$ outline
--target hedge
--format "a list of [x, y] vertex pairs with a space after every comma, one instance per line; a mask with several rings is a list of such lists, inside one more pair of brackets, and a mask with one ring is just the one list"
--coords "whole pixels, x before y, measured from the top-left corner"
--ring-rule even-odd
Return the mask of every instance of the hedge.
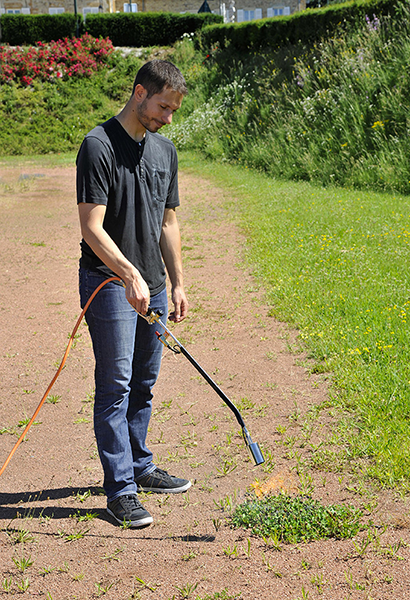
[[222, 22], [222, 17], [208, 13], [202, 14], [177, 14], [165, 13], [133, 13], [91, 14], [87, 15], [85, 24], [82, 17], [78, 16], [78, 28], [76, 32], [76, 22], [74, 13], [68, 13], [57, 15], [19, 15], [7, 14], [1, 16], [1, 44], [17, 45], [33, 45], [36, 41], [48, 42], [59, 39], [75, 37], [78, 32], [79, 36], [86, 31], [95, 37], [109, 37], [115, 46], [134, 46], [139, 47], [161, 45], [171, 45], [185, 33], [194, 33], [206, 25]]
[[356, 0], [317, 9], [310, 9], [287, 16], [270, 18], [235, 24], [216, 24], [205, 27], [200, 33], [195, 43], [206, 49], [217, 46], [223, 49], [230, 45], [231, 49], [244, 51], [251, 50], [257, 51], [268, 47], [273, 49], [288, 45], [301, 43], [312, 44], [320, 39], [329, 35], [341, 25], [355, 24], [360, 21], [364, 22], [366, 15], [372, 18], [374, 14], [378, 17], [388, 14], [392, 14], [403, 6], [405, 0]]
[[87, 15], [85, 28], [88, 33], [95, 37], [109, 37], [114, 46], [129, 46], [136, 47], [161, 46], [171, 45], [176, 41], [181, 38], [184, 33], [194, 33], [212, 23], [219, 23], [223, 20], [221, 16], [208, 13], [202, 14], [182, 14], [163, 12], [159, 13], [135, 13], [91, 14]]
[[[39, 41], [44, 42], [61, 39], [74, 37], [76, 33], [76, 22], [74, 13], [66, 13], [57, 15], [48, 15], [42, 14], [36, 15], [6, 14], [1, 16], [1, 44], [20, 45], [32, 45]], [[77, 17], [79, 24], [79, 34], [84, 33], [83, 26], [81, 17]]]

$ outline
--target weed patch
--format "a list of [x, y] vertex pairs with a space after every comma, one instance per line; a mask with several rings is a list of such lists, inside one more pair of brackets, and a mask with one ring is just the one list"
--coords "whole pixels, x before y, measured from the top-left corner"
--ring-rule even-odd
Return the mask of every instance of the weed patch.
[[236, 508], [232, 517], [232, 523], [235, 528], [242, 527], [249, 529], [257, 536], [277, 538], [284, 542], [295, 543], [329, 538], [344, 539], [354, 537], [361, 528], [360, 520], [362, 512], [350, 506], [335, 505], [323, 506], [320, 502], [307, 497], [292, 497], [282, 494], [278, 496], [269, 496], [263, 499], [247, 501]]

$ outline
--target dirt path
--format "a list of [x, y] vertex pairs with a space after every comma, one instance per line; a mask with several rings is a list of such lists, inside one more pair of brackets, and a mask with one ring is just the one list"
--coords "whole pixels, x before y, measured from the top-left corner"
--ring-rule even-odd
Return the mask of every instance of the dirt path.
[[[252, 467], [233, 415], [184, 357], [165, 353], [149, 436], [158, 465], [172, 473], [191, 478], [194, 484], [188, 494], [172, 497], [146, 496], [142, 499], [154, 517], [154, 525], [144, 530], [125, 530], [115, 526], [104, 512], [105, 499], [101, 492], [101, 473], [92, 428], [93, 358], [88, 333], [84, 324], [64, 370], [51, 392], [53, 402], [44, 404], [39, 417], [0, 480], [0, 595], [23, 594], [28, 598], [43, 597], [50, 600], [86, 600], [102, 596], [108, 599], [222, 599], [371, 598], [379, 600], [410, 598], [408, 507], [391, 494], [378, 495], [346, 475], [310, 469], [310, 447], [327, 440], [333, 426], [329, 413], [307, 417], [307, 410], [327, 400], [327, 384], [320, 376], [309, 376], [304, 355], [291, 353], [297, 335], [268, 316], [262, 293], [241, 260], [244, 238], [231, 221], [223, 192], [185, 172], [180, 181], [182, 204], [179, 215], [183, 236], [186, 284], [191, 304], [190, 319], [174, 331], [184, 344], [241, 410], [254, 441], [260, 442], [267, 460], [263, 467]], [[0, 167], [0, 219], [2, 266], [0, 277], [1, 392], [0, 401], [0, 465], [4, 462], [26, 420], [32, 415], [57, 368], [78, 315], [77, 270], [80, 237], [74, 198], [74, 168]], [[271, 543], [229, 526], [228, 509], [244, 499], [256, 480], [294, 491], [306, 491], [325, 503], [348, 503], [365, 509], [379, 527], [348, 541], [334, 540], [274, 548]], [[24, 561], [31, 563], [23, 573]]]

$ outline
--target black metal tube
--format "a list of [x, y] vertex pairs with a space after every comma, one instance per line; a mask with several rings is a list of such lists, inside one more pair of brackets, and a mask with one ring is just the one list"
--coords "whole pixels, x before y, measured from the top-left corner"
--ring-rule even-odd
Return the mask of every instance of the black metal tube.
[[[160, 319], [163, 313], [156, 313], [149, 309], [146, 315], [142, 316], [151, 324], [158, 323], [167, 334], [173, 339], [176, 344], [173, 348], [174, 351], [178, 351], [183, 354], [214, 390], [235, 415], [238, 422], [242, 429], [244, 440], [251, 454], [255, 464], [260, 466], [264, 461], [263, 454], [258, 444], [253, 442], [238, 409], [235, 405], [192, 356], [167, 327]], [[159, 333], [157, 333], [159, 340], [164, 343]]]
[[191, 363], [211, 386], [214, 390], [222, 399], [234, 413], [239, 424], [243, 428], [246, 426], [241, 415], [238, 409], [234, 404], [219, 387], [208, 374], [197, 362], [183, 346], [178, 343], [178, 346], [181, 352]]

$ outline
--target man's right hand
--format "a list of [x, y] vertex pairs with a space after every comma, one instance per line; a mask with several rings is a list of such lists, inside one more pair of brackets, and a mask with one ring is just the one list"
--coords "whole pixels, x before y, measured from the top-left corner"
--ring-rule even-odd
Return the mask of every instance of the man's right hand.
[[136, 271], [131, 280], [125, 282], [125, 291], [127, 300], [136, 311], [144, 316], [148, 311], [150, 300], [150, 292], [147, 284], [138, 271]]

